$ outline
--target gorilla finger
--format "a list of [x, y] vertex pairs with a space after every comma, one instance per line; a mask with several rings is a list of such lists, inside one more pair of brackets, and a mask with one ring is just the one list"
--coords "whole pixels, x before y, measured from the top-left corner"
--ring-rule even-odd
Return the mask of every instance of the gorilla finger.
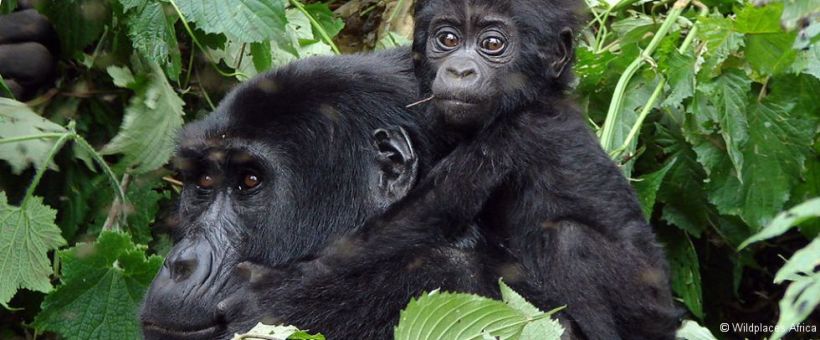
[[40, 44], [31, 42], [16, 44], [0, 45], [0, 74], [5, 78], [12, 78], [18, 81], [22, 85], [26, 87], [33, 86], [37, 86], [47, 81], [53, 72], [55, 60], [50, 53], [47, 48]]
[[56, 51], [58, 44], [57, 35], [53, 28], [45, 16], [33, 9], [29, 9], [2, 16], [0, 16], [0, 44], [16, 43], [23, 42], [38, 42], [49, 48], [52, 52]]

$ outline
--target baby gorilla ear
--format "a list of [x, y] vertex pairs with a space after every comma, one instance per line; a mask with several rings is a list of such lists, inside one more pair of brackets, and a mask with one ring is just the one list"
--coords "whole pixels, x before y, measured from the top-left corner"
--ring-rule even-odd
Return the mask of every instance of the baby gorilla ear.
[[556, 42], [554, 59], [550, 64], [551, 76], [554, 78], [560, 78], [566, 68], [571, 62], [574, 56], [573, 41], [573, 31], [569, 28], [565, 28], [560, 32], [558, 41]]
[[406, 131], [401, 126], [384, 129], [377, 129], [372, 133], [373, 145], [377, 151], [376, 160], [379, 166], [379, 196], [383, 201], [384, 207], [404, 197], [415, 184], [418, 168], [418, 158], [413, 148], [412, 143]]

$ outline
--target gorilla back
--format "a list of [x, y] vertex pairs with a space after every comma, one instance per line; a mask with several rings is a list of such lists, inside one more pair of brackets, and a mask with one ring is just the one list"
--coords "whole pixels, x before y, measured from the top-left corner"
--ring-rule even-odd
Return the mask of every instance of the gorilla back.
[[[331, 239], [350, 231], [403, 195], [417, 177], [416, 158], [428, 159], [427, 151], [432, 149], [421, 135], [417, 120], [403, 107], [417, 98], [409, 50], [394, 50], [388, 52], [365, 55], [305, 59], [251, 80], [231, 92], [213, 113], [202, 120], [188, 124], [179, 135], [176, 163], [184, 182], [172, 232], [175, 244], [152, 284], [143, 304], [141, 316], [145, 338], [220, 338], [245, 329], [259, 320], [252, 303], [242, 297], [247, 281], [234, 274], [237, 263], [247, 261], [272, 266], [280, 265], [319, 250]], [[410, 146], [393, 148], [409, 139], [384, 132], [378, 137], [387, 143], [373, 143], [373, 130], [385, 126], [401, 126], [420, 146], [417, 153], [408, 152]], [[410, 296], [401, 296], [401, 305], [405, 305]], [[295, 323], [299, 320], [280, 320]]]

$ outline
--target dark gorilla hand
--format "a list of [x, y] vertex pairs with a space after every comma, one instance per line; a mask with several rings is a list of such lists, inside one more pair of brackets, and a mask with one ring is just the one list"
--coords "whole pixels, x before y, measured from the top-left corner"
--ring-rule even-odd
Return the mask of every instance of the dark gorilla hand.
[[[16, 99], [27, 99], [34, 95], [38, 89], [47, 83], [53, 76], [56, 60], [55, 56], [58, 44], [56, 33], [46, 18], [33, 9], [28, 9], [0, 16], [0, 74]], [[4, 91], [0, 91], [0, 96], [8, 95]]]

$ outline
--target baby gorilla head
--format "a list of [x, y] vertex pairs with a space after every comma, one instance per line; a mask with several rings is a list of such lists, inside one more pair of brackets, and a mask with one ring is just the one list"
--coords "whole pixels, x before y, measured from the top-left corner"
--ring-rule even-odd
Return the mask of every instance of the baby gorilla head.
[[498, 115], [520, 109], [543, 96], [561, 95], [571, 80], [571, 73], [565, 70], [572, 60], [572, 28], [577, 23], [576, 6], [571, 0], [454, 0], [428, 0], [418, 2], [416, 9], [416, 24], [413, 47], [417, 73], [423, 95], [433, 97], [433, 102], [447, 125], [457, 129], [475, 131], [487, 125]]

